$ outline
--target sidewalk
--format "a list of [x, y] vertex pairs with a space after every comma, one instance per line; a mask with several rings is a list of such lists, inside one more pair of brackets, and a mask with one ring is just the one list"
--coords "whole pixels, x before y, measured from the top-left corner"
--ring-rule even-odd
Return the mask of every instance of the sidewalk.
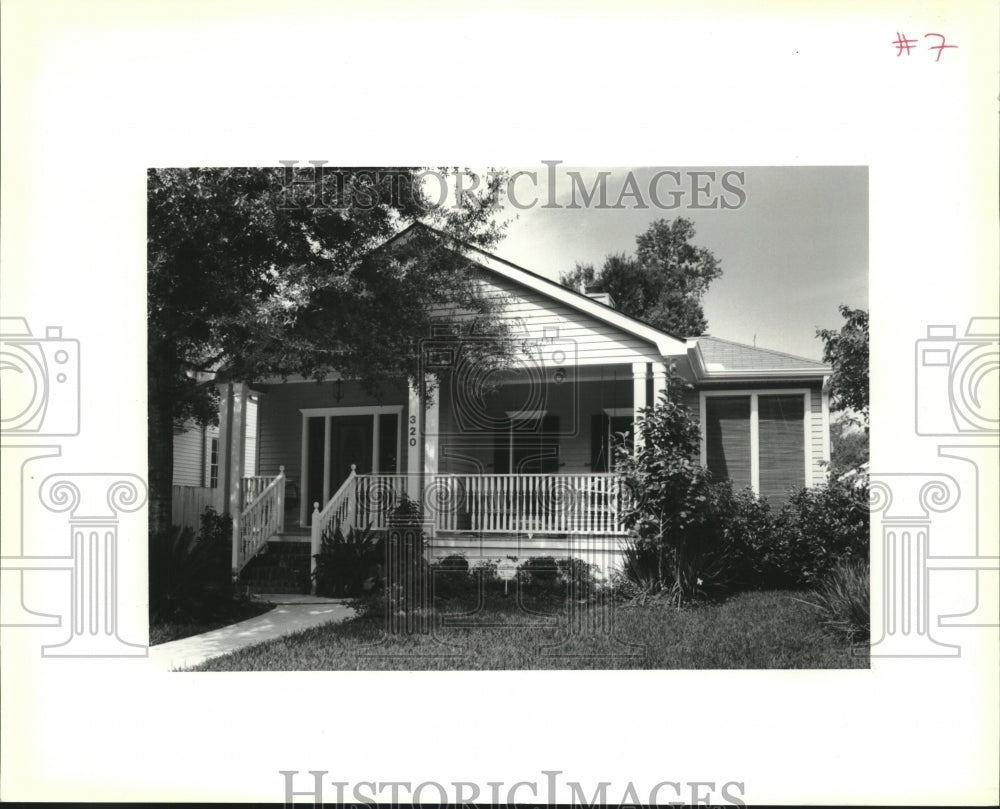
[[257, 600], [277, 604], [273, 610], [245, 621], [202, 634], [149, 647], [149, 659], [157, 669], [170, 671], [195, 666], [207, 660], [239, 649], [334, 621], [343, 621], [354, 616], [355, 612], [344, 600], [298, 595], [261, 595], [256, 596]]

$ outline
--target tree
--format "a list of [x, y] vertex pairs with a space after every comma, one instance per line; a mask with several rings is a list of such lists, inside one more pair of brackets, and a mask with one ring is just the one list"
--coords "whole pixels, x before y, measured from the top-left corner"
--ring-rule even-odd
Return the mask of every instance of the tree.
[[[220, 371], [216, 380], [251, 381], [262, 376], [299, 374], [318, 379], [333, 371], [362, 380], [374, 390], [383, 378], [417, 375], [416, 340], [431, 333], [433, 311], [452, 311], [452, 334], [502, 332], [496, 301], [483, 297], [453, 239], [481, 247], [493, 246], [503, 229], [496, 220], [502, 174], [493, 174], [479, 194], [467, 193], [454, 208], [433, 208], [423, 194], [419, 169], [347, 169], [330, 172], [319, 186], [282, 168], [229, 168], [221, 169], [150, 169], [147, 188], [148, 434], [151, 533], [159, 533], [170, 526], [173, 432], [188, 419], [210, 424], [218, 410], [215, 384], [204, 382], [205, 372]], [[386, 249], [374, 250], [408, 224], [421, 220], [440, 230], [415, 229]]]
[[637, 248], [634, 257], [619, 253], [607, 256], [600, 272], [591, 265], [577, 264], [573, 270], [561, 276], [561, 283], [577, 290], [583, 284], [611, 294], [617, 309], [676, 336], [685, 337], [703, 334], [708, 328], [701, 302], [711, 282], [723, 274], [719, 262], [707, 248], [693, 246], [695, 231], [692, 221], [682, 218], [672, 220], [658, 220], [636, 238]]
[[831, 449], [830, 470], [835, 475], [856, 469], [869, 461], [870, 454], [868, 433], [864, 429], [860, 429], [849, 418], [840, 418], [831, 425]]
[[846, 321], [840, 330], [818, 329], [817, 334], [824, 342], [823, 361], [831, 365], [833, 372], [830, 382], [831, 410], [845, 412], [846, 418], [863, 427], [867, 434], [869, 426], [869, 318], [867, 310], [852, 309], [842, 304], [838, 309]]

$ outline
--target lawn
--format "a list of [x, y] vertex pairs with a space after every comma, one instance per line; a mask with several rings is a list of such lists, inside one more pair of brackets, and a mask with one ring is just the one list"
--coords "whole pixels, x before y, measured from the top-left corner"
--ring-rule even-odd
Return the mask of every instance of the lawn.
[[207, 632], [251, 618], [269, 611], [275, 607], [271, 604], [244, 600], [222, 599], [214, 599], [206, 604], [200, 605], [198, 609], [189, 611], [175, 610], [168, 616], [154, 616], [150, 623], [150, 634], [149, 645], [151, 646]]
[[390, 670], [619, 669], [823, 669], [868, 668], [868, 645], [854, 648], [821, 628], [814, 609], [800, 601], [801, 592], [745, 592], [720, 603], [697, 605], [680, 610], [658, 603], [583, 608], [557, 599], [537, 599], [519, 609], [515, 596], [491, 593], [481, 609], [470, 612], [462, 602], [447, 602], [423, 622], [432, 632], [388, 632], [384, 618], [369, 614], [345, 623], [327, 625], [245, 649], [204, 663], [198, 671]]

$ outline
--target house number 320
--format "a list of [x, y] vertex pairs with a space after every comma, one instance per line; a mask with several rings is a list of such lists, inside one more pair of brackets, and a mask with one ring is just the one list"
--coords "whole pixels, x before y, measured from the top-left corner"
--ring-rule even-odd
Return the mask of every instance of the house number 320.
[[416, 415], [411, 415], [409, 418], [409, 447], [417, 447], [417, 438]]

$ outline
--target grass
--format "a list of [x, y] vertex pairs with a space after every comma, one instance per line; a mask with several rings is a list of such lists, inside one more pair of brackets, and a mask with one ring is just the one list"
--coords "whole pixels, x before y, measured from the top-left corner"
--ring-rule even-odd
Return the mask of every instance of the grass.
[[[679, 610], [653, 602], [640, 606], [615, 605], [612, 611], [577, 608], [568, 611], [565, 601], [540, 599], [527, 605], [532, 612], [517, 608], [515, 596], [490, 593], [482, 610], [469, 614], [462, 602], [450, 602], [427, 618], [434, 632], [388, 634], [383, 618], [369, 614], [345, 623], [326, 625], [238, 651], [202, 664], [199, 671], [605, 669], [836, 669], [869, 667], [867, 647], [854, 647], [823, 630], [815, 609], [801, 601], [798, 593], [778, 592], [746, 592], [720, 603], [700, 605]], [[567, 629], [572, 616], [585, 630], [573, 634]], [[612, 634], [604, 632], [600, 622], [611, 617]]]
[[149, 645], [151, 646], [207, 632], [245, 620], [270, 611], [274, 605], [246, 600], [219, 599], [208, 601], [199, 607], [196, 616], [179, 611], [171, 617], [156, 617], [151, 621]]

